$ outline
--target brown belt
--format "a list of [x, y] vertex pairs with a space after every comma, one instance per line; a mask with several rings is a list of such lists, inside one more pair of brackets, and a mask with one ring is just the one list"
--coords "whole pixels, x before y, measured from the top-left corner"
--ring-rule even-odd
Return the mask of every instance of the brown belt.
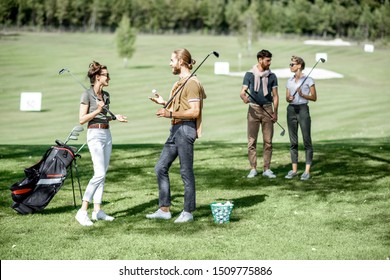
[[109, 129], [109, 124], [97, 123], [96, 124], [92, 124], [88, 126], [88, 128], [92, 128], [105, 129]]
[[173, 119], [171, 122], [172, 125], [182, 124], [186, 122], [193, 122], [196, 120], [194, 119], [185, 119], [187, 120], [179, 119]]

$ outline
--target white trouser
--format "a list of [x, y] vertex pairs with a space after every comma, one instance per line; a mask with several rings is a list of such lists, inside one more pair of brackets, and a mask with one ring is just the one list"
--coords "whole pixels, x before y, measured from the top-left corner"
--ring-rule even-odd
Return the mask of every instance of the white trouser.
[[102, 202], [104, 186], [106, 174], [109, 164], [112, 148], [112, 139], [111, 134], [109, 129], [97, 129], [88, 129], [87, 134], [87, 141], [93, 164], [94, 174], [89, 182], [84, 195], [83, 200], [85, 201], [92, 202], [92, 198], [95, 204], [101, 204]]

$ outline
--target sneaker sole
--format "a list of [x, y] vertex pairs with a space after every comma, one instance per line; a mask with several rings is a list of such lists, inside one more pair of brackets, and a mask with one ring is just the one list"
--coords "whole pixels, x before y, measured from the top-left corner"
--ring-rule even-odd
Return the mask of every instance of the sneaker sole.
[[193, 222], [193, 219], [189, 220], [183, 221], [176, 221], [175, 219], [174, 223], [180, 223]]
[[292, 179], [296, 177], [298, 175], [293, 175], [295, 176], [285, 176], [285, 179]]
[[81, 223], [78, 219], [77, 221], [77, 217], [76, 220], [81, 226], [87, 226], [88, 227], [93, 225], [92, 221], [91, 224], [85, 224]]
[[157, 219], [168, 220], [172, 218], [170, 217], [150, 217], [146, 216], [147, 219]]

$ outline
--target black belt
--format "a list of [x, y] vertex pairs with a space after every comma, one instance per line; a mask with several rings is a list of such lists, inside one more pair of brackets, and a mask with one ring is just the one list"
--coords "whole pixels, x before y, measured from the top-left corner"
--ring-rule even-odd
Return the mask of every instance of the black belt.
[[265, 108], [272, 106], [272, 103], [262, 104], [253, 103], [250, 103], [248, 104], [252, 106]]

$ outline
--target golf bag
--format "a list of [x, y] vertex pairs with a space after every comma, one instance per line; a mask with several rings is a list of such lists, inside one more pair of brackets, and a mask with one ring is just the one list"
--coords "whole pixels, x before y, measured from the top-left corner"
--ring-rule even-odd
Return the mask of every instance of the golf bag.
[[[76, 157], [81, 157], [76, 152], [75, 148], [66, 145], [62, 143], [56, 142], [59, 144], [48, 149], [40, 161], [34, 165], [24, 170], [25, 175], [24, 179], [14, 184], [10, 187], [12, 199], [14, 201], [11, 207], [20, 214], [30, 214], [41, 211], [46, 207], [62, 186], [67, 176], [69, 168], [72, 173], [72, 163], [76, 164]], [[73, 176], [72, 178], [72, 186], [73, 184]], [[73, 188], [73, 195], [74, 193], [74, 186]]]

